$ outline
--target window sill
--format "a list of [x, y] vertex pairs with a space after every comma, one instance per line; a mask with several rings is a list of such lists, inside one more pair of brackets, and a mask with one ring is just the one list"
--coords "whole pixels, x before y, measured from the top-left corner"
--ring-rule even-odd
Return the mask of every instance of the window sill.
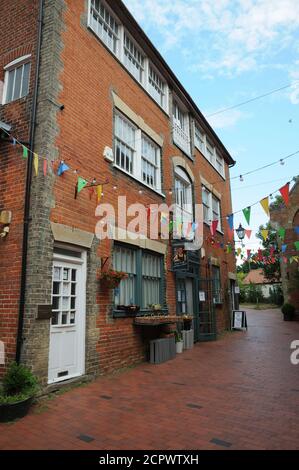
[[145, 188], [150, 190], [162, 197], [164, 198], [166, 197], [165, 194], [153, 188], [145, 183], [141, 181], [135, 176], [131, 174], [114, 163], [112, 163], [113, 168], [114, 168], [123, 173], [129, 177], [136, 181]]
[[[117, 319], [130, 318], [141, 317], [145, 315], [147, 315], [153, 311], [143, 309], [145, 310], [142, 310], [137, 313], [129, 313], [124, 311], [118, 310], [113, 310], [112, 315], [113, 318]], [[164, 316], [168, 314], [168, 308], [164, 308], [161, 310]]]

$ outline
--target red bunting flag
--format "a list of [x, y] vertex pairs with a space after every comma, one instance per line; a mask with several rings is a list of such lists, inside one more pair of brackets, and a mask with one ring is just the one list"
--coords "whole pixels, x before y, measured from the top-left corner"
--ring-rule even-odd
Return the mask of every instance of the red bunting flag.
[[245, 230], [245, 234], [249, 240], [251, 238], [252, 230]]
[[247, 249], [247, 258], [250, 258], [251, 254], [251, 249]]
[[286, 206], [288, 206], [289, 202], [289, 187], [290, 183], [287, 183], [286, 185], [279, 189], [279, 190], [284, 201]]
[[214, 220], [214, 222], [213, 220], [210, 228], [212, 236], [213, 236], [217, 233], [216, 232], [218, 225], [218, 220]]

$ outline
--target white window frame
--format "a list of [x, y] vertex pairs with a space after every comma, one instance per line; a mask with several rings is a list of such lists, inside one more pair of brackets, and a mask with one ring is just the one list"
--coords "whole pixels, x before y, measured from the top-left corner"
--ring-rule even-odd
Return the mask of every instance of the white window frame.
[[[209, 220], [206, 220], [204, 217], [204, 222], [209, 225], [211, 225], [213, 220], [218, 220], [218, 224], [217, 231], [221, 232], [222, 233], [221, 210], [221, 199], [220, 199], [204, 185], [202, 185], [202, 192], [206, 194], [208, 199], [208, 203], [206, 205], [203, 201], [203, 205], [208, 208]], [[218, 217], [216, 219], [214, 216], [213, 203], [213, 199], [217, 201], [218, 205], [218, 211], [217, 213]], [[202, 202], [203, 200], [203, 195], [202, 197]]]
[[[124, 114], [117, 110], [115, 110], [114, 119], [118, 116], [125, 121], [131, 126], [135, 129], [135, 139], [132, 143], [131, 147], [134, 152], [133, 159], [133, 169], [132, 173], [123, 168], [116, 163], [116, 139], [121, 140], [117, 135], [116, 137], [115, 123], [114, 126], [114, 166], [118, 169], [131, 177], [135, 179], [143, 185], [160, 194], [161, 194], [161, 153], [162, 151], [158, 144], [155, 142], [124, 115]], [[152, 186], [143, 181], [142, 166], [142, 161], [143, 157], [142, 153], [142, 140], [145, 139], [151, 143], [152, 145], [156, 147], [157, 154], [156, 157], [156, 176], [155, 174], [156, 185]], [[124, 142], [125, 145], [129, 145], [129, 143]]]
[[[131, 75], [141, 84], [144, 85], [146, 81], [145, 78], [146, 69], [145, 68], [146, 57], [145, 54], [132, 37], [130, 33], [124, 28], [123, 31], [122, 50], [123, 48], [123, 63], [126, 68]], [[131, 70], [129, 65], [126, 61], [126, 51], [137, 63], [139, 66], [139, 79], [135, 74], [132, 70]], [[126, 43], [126, 36], [129, 41], [130, 41], [132, 45], [135, 49], [137, 53], [139, 53], [142, 57], [143, 64], [137, 60], [132, 52], [127, 48]]]
[[[167, 83], [162, 76], [158, 71], [151, 61], [147, 61], [147, 71], [146, 75], [147, 79], [147, 85], [146, 83], [147, 90], [150, 95], [167, 114], [169, 111], [169, 90], [167, 84]], [[155, 88], [150, 82], [150, 76], [151, 68], [154, 73], [160, 80], [163, 84], [162, 96], [160, 102], [157, 98], [157, 96], [154, 91], [153, 93], [153, 88]]]
[[[225, 162], [223, 157], [219, 151], [218, 151], [210, 138], [206, 134], [201, 127], [201, 126], [196, 123], [198, 122], [194, 122], [194, 133], [193, 131], [194, 139], [194, 145], [196, 149], [200, 151], [203, 155], [221, 176], [224, 180], [226, 179], [225, 174]], [[198, 144], [198, 140], [196, 134], [196, 130], [199, 130], [203, 136], [203, 148]], [[217, 161], [221, 161], [221, 170], [218, 165]], [[208, 152], [209, 146], [211, 151]]]
[[[194, 222], [194, 202], [193, 189], [192, 182], [189, 176], [183, 168], [177, 165], [175, 168], [175, 221], [183, 223], [183, 230], [187, 231], [189, 228], [189, 224]], [[191, 237], [193, 237], [193, 231], [189, 231]], [[175, 225], [177, 229], [177, 224], [175, 224]]]
[[[173, 127], [173, 140], [176, 145], [185, 153], [191, 158], [191, 148], [190, 123], [188, 111], [185, 110], [183, 106], [179, 103], [178, 99], [174, 98], [173, 103], [172, 117]], [[181, 115], [181, 119], [177, 118], [180, 113]]]
[[[5, 104], [11, 103], [27, 96], [29, 92], [30, 84], [31, 62], [31, 54], [29, 54], [18, 58], [8, 64], [4, 67], [5, 75], [4, 80], [4, 84], [2, 102], [3, 106]], [[22, 73], [20, 90], [22, 90], [23, 84], [23, 82], [24, 66], [29, 63], [29, 72], [28, 85], [28, 89], [26, 94], [18, 97], [9, 101], [7, 101], [7, 96], [9, 77], [10, 73], [15, 70], [21, 66], [23, 66]], [[13, 89], [12, 96], [13, 98], [14, 92], [14, 86]], [[15, 76], [14, 79], [15, 81]]]
[[[162, 109], [169, 115], [169, 88], [167, 82], [148, 58], [143, 50], [134, 39], [130, 33], [124, 28], [124, 26], [112, 10], [105, 0], [100, 0], [101, 3], [118, 25], [118, 36], [112, 30], [112, 32], [116, 37], [116, 44], [115, 51], [109, 47], [109, 46], [102, 37], [98, 34], [98, 30], [93, 27], [92, 15], [91, 13], [92, 3], [91, 5], [92, 0], [88, 0], [88, 26], [109, 51], [121, 62], [128, 72], [145, 90], [148, 94], [158, 105]], [[142, 81], [138, 80], [125, 63], [124, 45], [125, 34], [127, 34], [129, 38], [135, 45], [144, 58], [144, 67], [142, 75]], [[156, 73], [160, 76], [161, 80], [165, 83], [165, 95], [162, 105], [150, 91], [149, 76], [150, 67], [152, 67]]]
[[98, 33], [98, 28], [96, 31], [93, 26], [91, 10], [92, 8], [92, 0], [89, 0], [88, 5], [88, 26], [101, 41], [108, 49], [112, 54], [118, 57], [121, 49], [122, 28], [120, 22], [108, 4], [104, 1], [100, 0], [100, 2], [107, 11], [108, 13], [113, 19], [118, 26], [118, 33], [117, 35], [110, 26], [105, 22], [104, 23], [109, 29], [113, 35], [115, 40], [115, 50], [110, 48], [109, 46], [102, 36]]

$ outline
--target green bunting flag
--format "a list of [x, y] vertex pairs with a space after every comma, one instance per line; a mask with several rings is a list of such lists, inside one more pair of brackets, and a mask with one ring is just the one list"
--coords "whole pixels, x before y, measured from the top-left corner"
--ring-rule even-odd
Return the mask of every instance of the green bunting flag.
[[78, 177], [78, 182], [77, 191], [79, 194], [81, 190], [84, 189], [84, 188], [88, 183], [89, 182], [84, 179], [80, 177]]
[[27, 160], [28, 156], [28, 148], [23, 145], [22, 148], [23, 146], [23, 158], [26, 158]]
[[278, 231], [278, 234], [281, 239], [284, 240], [286, 231], [284, 228], [280, 228]]
[[250, 224], [251, 208], [252, 207], [248, 207], [244, 209], [243, 208], [243, 213], [248, 225]]
[[299, 251], [299, 241], [295, 241], [294, 244], [297, 251]]

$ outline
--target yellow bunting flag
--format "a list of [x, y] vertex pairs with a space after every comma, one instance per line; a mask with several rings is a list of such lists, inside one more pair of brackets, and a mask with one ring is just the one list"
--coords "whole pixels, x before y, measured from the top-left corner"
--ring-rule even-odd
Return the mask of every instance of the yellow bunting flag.
[[100, 202], [102, 195], [102, 185], [100, 185], [96, 186], [97, 201]]
[[269, 230], [263, 229], [265, 230], [261, 230], [261, 234], [265, 242], [267, 240], [269, 232]]
[[39, 158], [37, 153], [34, 153], [34, 158], [33, 163], [35, 171], [36, 176], [38, 176], [39, 159]]
[[260, 203], [262, 206], [264, 210], [268, 217], [270, 215], [269, 210], [269, 197], [266, 197], [260, 201]]

